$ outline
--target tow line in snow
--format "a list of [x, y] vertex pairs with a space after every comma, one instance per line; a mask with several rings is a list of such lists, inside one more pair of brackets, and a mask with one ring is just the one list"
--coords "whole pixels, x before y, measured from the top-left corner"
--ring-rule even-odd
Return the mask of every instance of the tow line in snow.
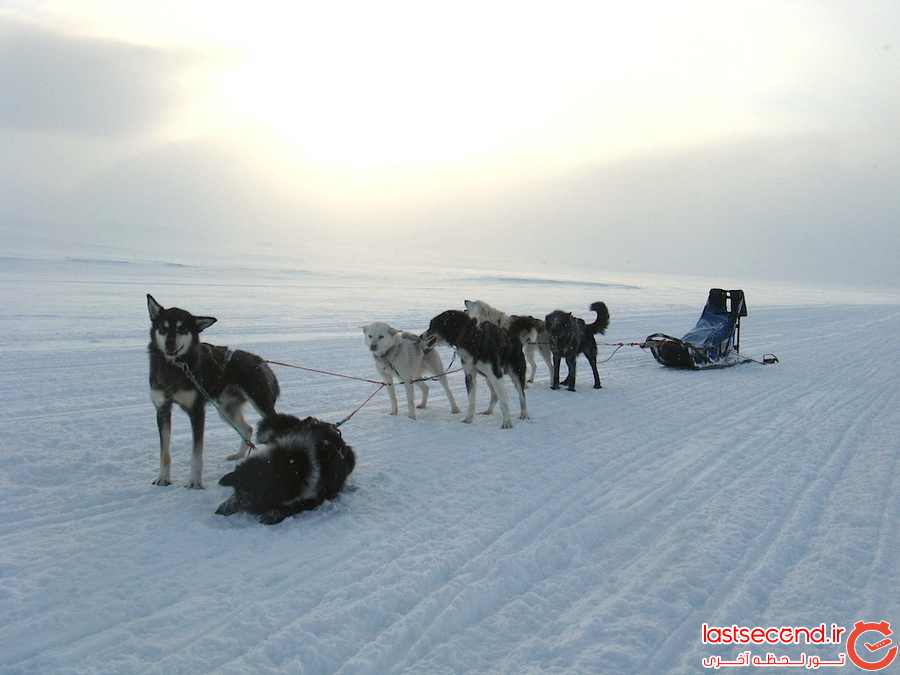
[[[459, 372], [464, 368], [451, 369], [458, 353], [455, 351], [446, 371], [426, 377], [422, 377], [406, 381], [401, 380], [395, 383], [391, 383], [319, 369], [312, 368], [290, 363], [272, 360], [265, 360], [266, 363], [345, 379], [365, 382], [377, 385], [376, 389], [358, 406], [349, 414], [333, 425], [339, 427], [348, 421], [367, 404], [371, 401], [374, 396], [383, 388], [395, 384], [410, 384], [427, 381], [432, 381], [448, 374]], [[399, 377], [399, 371], [393, 370]]]
[[[744, 363], [753, 363], [768, 365], [779, 363], [778, 357], [771, 353], [766, 353], [759, 359], [744, 356], [740, 352], [740, 318], [748, 315], [743, 290], [724, 290], [715, 288], [710, 290], [707, 304], [695, 329], [680, 339], [660, 333], [654, 333], [642, 342], [604, 342], [600, 344], [616, 348], [609, 356], [598, 363], [607, 363], [624, 347], [649, 348], [658, 362], [669, 367], [699, 369], [727, 367]], [[339, 427], [348, 421], [375, 397], [380, 390], [392, 383], [273, 360], [264, 360], [266, 363], [339, 378], [364, 382], [376, 385], [376, 389], [358, 406], [334, 426]], [[257, 447], [223, 412], [216, 400], [212, 398], [185, 364], [177, 363], [184, 373], [206, 399], [213, 404], [223, 417], [236, 431], [251, 451]], [[455, 350], [447, 370], [435, 375], [413, 379], [408, 381], [399, 380], [396, 384], [408, 384], [434, 380], [451, 373], [460, 372], [463, 368], [452, 369], [457, 354]], [[394, 372], [400, 377], [399, 372], [394, 367]]]

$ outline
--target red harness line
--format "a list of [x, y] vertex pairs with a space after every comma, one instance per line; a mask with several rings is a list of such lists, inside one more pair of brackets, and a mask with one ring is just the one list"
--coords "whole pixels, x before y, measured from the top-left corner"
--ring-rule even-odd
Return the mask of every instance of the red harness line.
[[[289, 363], [272, 360], [265, 360], [266, 363], [291, 368], [347, 379], [369, 383], [377, 385], [376, 389], [356, 408], [348, 415], [336, 423], [335, 426], [339, 427], [349, 420], [367, 404], [371, 401], [374, 396], [386, 386], [389, 386], [387, 382], [380, 381], [319, 369], [311, 368]], [[417, 378], [409, 381], [410, 384], [420, 382], [432, 380], [445, 375], [461, 371], [464, 368], [459, 368], [452, 370], [448, 370], [438, 374], [427, 377]], [[408, 382], [401, 381], [396, 384], [405, 384]], [[453, 362], [451, 359], [451, 366]]]
[[[324, 370], [311, 368], [289, 363], [272, 360], [263, 360], [267, 363], [331, 376], [385, 386], [392, 384], [405, 384], [408, 382], [401, 380], [395, 383], [389, 383], [378, 380], [360, 377]], [[455, 373], [464, 369], [462, 368], [451, 369], [434, 375], [409, 380], [408, 383], [414, 383], [434, 380], [444, 375]]]
[[348, 379], [376, 384], [386, 384], [386, 383], [367, 378], [358, 377], [334, 372], [325, 370], [311, 368], [293, 364], [272, 360], [265, 360], [266, 363], [276, 365], [302, 370], [341, 378]]
[[337, 428], [348, 421], [358, 412], [383, 388], [388, 385], [382, 382], [360, 405], [344, 418], [334, 424]]

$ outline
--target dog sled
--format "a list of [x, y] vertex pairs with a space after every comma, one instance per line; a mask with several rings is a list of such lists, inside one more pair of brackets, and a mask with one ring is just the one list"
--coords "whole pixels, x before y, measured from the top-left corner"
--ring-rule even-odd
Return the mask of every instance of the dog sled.
[[[714, 288], [710, 290], [707, 302], [695, 327], [680, 339], [661, 333], [654, 333], [646, 338], [644, 346], [648, 347], [656, 360], [664, 366], [687, 369], [702, 369], [727, 367], [755, 360], [743, 357], [740, 353], [740, 320], [748, 314], [743, 290], [726, 290]], [[761, 362], [767, 364], [777, 362], [777, 358], [768, 353]]]

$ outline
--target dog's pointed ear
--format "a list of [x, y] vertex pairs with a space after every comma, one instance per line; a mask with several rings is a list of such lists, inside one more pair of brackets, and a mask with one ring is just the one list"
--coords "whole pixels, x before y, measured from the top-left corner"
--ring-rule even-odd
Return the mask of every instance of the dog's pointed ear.
[[401, 332], [399, 329], [393, 327], [389, 327], [388, 331], [390, 335], [395, 335]]
[[234, 486], [235, 472], [233, 471], [221, 477], [218, 483], [222, 486]]
[[213, 324], [218, 320], [214, 317], [196, 316], [194, 318], [197, 328], [197, 333], [201, 332]]
[[149, 314], [151, 321], [155, 321], [160, 312], [164, 309], [150, 294], [146, 294]]

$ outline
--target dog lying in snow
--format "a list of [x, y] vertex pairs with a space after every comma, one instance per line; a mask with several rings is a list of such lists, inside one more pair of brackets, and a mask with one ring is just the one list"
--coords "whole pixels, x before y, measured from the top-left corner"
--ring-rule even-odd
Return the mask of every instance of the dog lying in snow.
[[575, 317], [570, 313], [558, 310], [546, 315], [545, 322], [550, 338], [550, 344], [553, 360], [552, 380], [551, 389], [559, 389], [560, 359], [565, 358], [569, 372], [564, 383], [570, 391], [575, 391], [576, 361], [578, 353], [583, 353], [588, 360], [593, 372], [594, 380], [594, 388], [602, 388], [596, 362], [598, 352], [594, 334], [599, 333], [604, 334], [609, 324], [609, 312], [604, 302], [594, 302], [589, 309], [597, 313], [597, 318], [592, 324], [588, 324], [582, 319]]
[[491, 391], [491, 402], [484, 414], [492, 414], [495, 404], [499, 400], [503, 419], [501, 429], [512, 428], [507, 396], [502, 377], [507, 373], [512, 379], [520, 399], [520, 419], [528, 419], [525, 391], [526, 366], [521, 344], [504, 330], [492, 323], [479, 324], [465, 312], [457, 310], [448, 310], [433, 318], [428, 329], [421, 337], [427, 349], [441, 342], [446, 343], [458, 350], [464, 370], [468, 395], [468, 410], [463, 422], [472, 423], [474, 416], [477, 373], [484, 375]]
[[426, 409], [429, 391], [426, 381], [415, 382], [422, 392], [422, 402], [415, 406], [415, 395], [412, 381], [421, 378], [423, 373], [435, 375], [446, 393], [453, 414], [459, 413], [459, 409], [449, 386], [440, 355], [432, 348], [424, 349], [419, 336], [398, 330], [383, 322], [374, 322], [362, 327], [363, 335], [375, 362], [376, 370], [386, 383], [391, 403], [391, 415], [398, 415], [398, 403], [393, 380], [395, 374], [405, 386], [409, 419], [416, 419], [415, 408]]
[[522, 344], [528, 363], [531, 367], [531, 374], [526, 382], [534, 382], [536, 371], [535, 351], [539, 351], [548, 369], [552, 372], [551, 362], [552, 356], [549, 344], [549, 336], [546, 330], [545, 322], [532, 316], [520, 315], [508, 315], [483, 301], [466, 299], [465, 301], [466, 312], [480, 324], [484, 322], [490, 322], [504, 329], [511, 335], [519, 339]]
[[351, 447], [345, 444], [337, 427], [312, 417], [301, 420], [291, 415], [276, 414], [265, 417], [257, 427], [257, 439], [262, 445], [231, 472], [221, 478], [218, 484], [234, 488], [234, 494], [219, 506], [215, 513], [226, 516], [239, 512], [247, 512], [259, 515], [259, 521], [265, 524], [275, 524], [294, 514], [317, 507], [327, 500], [333, 500], [338, 494], [355, 465], [355, 456]]

